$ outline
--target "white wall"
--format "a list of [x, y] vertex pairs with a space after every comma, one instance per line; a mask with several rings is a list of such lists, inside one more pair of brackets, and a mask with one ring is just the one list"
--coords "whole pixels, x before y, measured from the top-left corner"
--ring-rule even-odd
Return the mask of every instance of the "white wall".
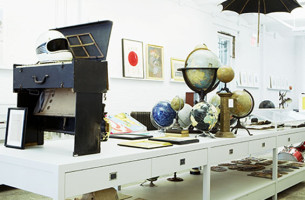
[[[149, 111], [158, 100], [171, 99], [176, 95], [183, 97], [186, 91], [190, 91], [184, 83], [170, 82], [170, 57], [185, 59], [190, 51], [198, 44], [205, 43], [213, 51], [217, 51], [217, 31], [225, 31], [236, 35], [236, 58], [233, 63], [236, 72], [241, 71], [255, 72], [259, 73], [261, 81], [260, 88], [247, 88], [254, 96], [257, 104], [266, 98], [272, 99], [276, 105], [278, 97], [277, 91], [267, 90], [267, 76], [273, 73], [286, 75], [293, 86], [298, 85], [295, 78], [295, 66], [297, 61], [294, 38], [273, 37], [273, 34], [262, 31], [260, 47], [252, 47], [250, 41], [252, 34], [256, 33], [256, 29], [244, 25], [240, 17], [237, 21], [229, 21], [225, 19], [216, 18], [197, 9], [192, 8], [173, 0], [156, 0], [152, 1], [134, 0], [64, 0], [49, 0], [45, 1], [33, 0], [27, 0], [26, 2], [18, 1], [18, 8], [15, 1], [0, 4], [4, 9], [5, 36], [4, 40], [5, 54], [4, 67], [11, 68], [13, 63], [36, 63], [35, 42], [39, 34], [47, 29], [69, 25], [109, 19], [113, 21], [113, 26], [107, 59], [109, 68], [109, 79], [110, 89], [107, 94], [106, 109], [109, 112]], [[149, 44], [164, 46], [164, 81], [132, 80], [122, 78], [122, 63], [121, 38], [143, 41], [144, 45]], [[1, 100], [9, 95], [10, 102], [14, 103], [10, 89], [4, 89], [0, 99], [0, 104], [5, 103]], [[0, 79], [9, 75], [0, 70]], [[289, 92], [289, 97], [295, 97], [295, 89]], [[13, 85], [10, 77], [6, 85]], [[232, 90], [243, 88], [236, 87], [233, 82]]]

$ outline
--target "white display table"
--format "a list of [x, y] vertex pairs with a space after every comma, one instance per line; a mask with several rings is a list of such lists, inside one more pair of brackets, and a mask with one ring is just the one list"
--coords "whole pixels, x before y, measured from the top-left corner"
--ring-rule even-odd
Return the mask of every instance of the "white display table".
[[[298, 128], [279, 131], [272, 130], [258, 131], [251, 131], [252, 137], [240, 129], [236, 138], [230, 139], [216, 138], [201, 138], [199, 143], [180, 145], [150, 150], [118, 146], [117, 143], [123, 140], [112, 139], [106, 142], [102, 142], [102, 152], [98, 154], [77, 157], [73, 157], [73, 140], [68, 139], [48, 141], [42, 146], [28, 147], [24, 150], [13, 149], [0, 146], [0, 183], [18, 188], [60, 200], [73, 196], [143, 180], [148, 178], [184, 170], [203, 165], [203, 199], [222, 199], [215, 185], [223, 184], [222, 188], [226, 188], [225, 185], [230, 185], [229, 192], [225, 194], [227, 199], [252, 199], [262, 199], [274, 196], [275, 200], [277, 193], [305, 179], [305, 172], [301, 169], [277, 179], [271, 180], [252, 177], [238, 178], [238, 174], [229, 173], [223, 177], [211, 176], [210, 167], [215, 164], [245, 157], [254, 154], [261, 153], [272, 150], [273, 154], [273, 160], [277, 161], [277, 148], [281, 146], [299, 142], [305, 140], [304, 132], [305, 128]], [[236, 178], [237, 184], [229, 184]], [[273, 167], [277, 167], [276, 161]], [[273, 170], [275, 174], [278, 170]], [[250, 183], [250, 179], [255, 181]], [[255, 180], [259, 180], [256, 185]]]

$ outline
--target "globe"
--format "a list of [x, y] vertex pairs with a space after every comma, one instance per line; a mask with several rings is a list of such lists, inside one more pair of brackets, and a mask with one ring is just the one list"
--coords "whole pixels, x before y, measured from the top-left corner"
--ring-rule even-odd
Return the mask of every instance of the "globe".
[[177, 96], [173, 98], [171, 102], [171, 107], [176, 111], [177, 111], [181, 110], [184, 106], [184, 100], [178, 96]]
[[189, 88], [194, 91], [200, 94], [201, 101], [203, 101], [205, 95], [209, 92], [216, 88], [219, 82], [217, 79], [217, 69], [221, 66], [219, 58], [204, 45], [200, 45], [195, 48], [188, 56], [185, 63], [185, 67], [177, 70], [182, 71], [184, 79]]
[[231, 114], [235, 117], [236, 117], [240, 118], [245, 117], [251, 113], [253, 109], [254, 105], [254, 101], [252, 95], [251, 97], [250, 93], [245, 91], [246, 90], [240, 91], [242, 90], [237, 90], [235, 91], [234, 91], [231, 98], [233, 99], [233, 107], [231, 108], [230, 109]]
[[191, 114], [192, 106], [188, 105], [190, 104], [185, 104], [182, 110], [179, 111], [178, 116], [178, 121], [179, 125], [183, 128], [186, 128], [190, 126], [191, 122], [190, 118]]
[[218, 57], [218, 56], [208, 49], [206, 45], [199, 45], [195, 47], [195, 48], [188, 56], [186, 62], [186, 67], [207, 68], [219, 68], [221, 65], [221, 63]]
[[208, 102], [214, 106], [215, 106], [216, 110], [217, 110], [217, 114], [221, 113], [220, 112], [220, 96], [217, 94], [214, 95], [210, 98]]
[[275, 106], [273, 102], [269, 100], [266, 100], [262, 101], [259, 105], [260, 110], [262, 108], [275, 108]]
[[208, 90], [211, 85], [213, 85], [216, 79], [213, 78], [217, 78], [215, 76], [215, 70], [212, 70], [208, 68], [209, 69], [190, 69], [186, 71], [186, 74], [187, 78], [192, 86], [191, 87], [195, 88], [194, 90], [198, 92], [202, 90], [204, 91]]
[[217, 122], [218, 118], [218, 116], [216, 108], [212, 104], [205, 102], [200, 102], [195, 105], [194, 106], [191, 111], [191, 116], [190, 118], [193, 126], [199, 130], [204, 131], [209, 131], [214, 127]]
[[217, 71], [217, 78], [222, 82], [227, 83], [233, 80], [234, 76], [234, 70], [229, 66], [224, 66], [220, 67]]
[[176, 114], [175, 110], [172, 108], [170, 103], [166, 101], [160, 101], [152, 108], [151, 117], [151, 119], [152, 123], [157, 125], [158, 127], [156, 128], [164, 128], [168, 127], [173, 124]]

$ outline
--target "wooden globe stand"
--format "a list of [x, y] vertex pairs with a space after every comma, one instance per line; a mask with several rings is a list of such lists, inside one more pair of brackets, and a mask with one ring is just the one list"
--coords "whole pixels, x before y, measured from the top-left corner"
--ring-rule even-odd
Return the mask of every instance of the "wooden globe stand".
[[229, 100], [231, 98], [232, 94], [228, 87], [227, 88], [227, 83], [233, 80], [234, 76], [234, 72], [232, 68], [227, 66], [223, 66], [222, 68], [221, 66], [217, 72], [217, 76], [220, 81], [224, 82], [224, 87], [219, 91], [217, 93], [220, 97], [220, 130], [216, 133], [215, 137], [228, 138], [235, 138], [235, 136], [230, 130], [230, 119]]
[[232, 95], [232, 93], [230, 92], [226, 92], [224, 93], [216, 93], [219, 95], [221, 100], [220, 105], [220, 131], [217, 132], [215, 136], [217, 137], [228, 138], [235, 138], [235, 136], [230, 130], [230, 113], [228, 103], [229, 99]]

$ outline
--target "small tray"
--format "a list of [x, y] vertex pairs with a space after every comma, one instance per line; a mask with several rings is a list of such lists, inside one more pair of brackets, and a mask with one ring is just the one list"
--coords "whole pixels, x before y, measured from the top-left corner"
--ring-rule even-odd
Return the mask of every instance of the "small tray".
[[168, 142], [162, 142], [146, 140], [142, 140], [140, 141], [136, 141], [124, 142], [117, 144], [120, 146], [134, 147], [136, 148], [151, 149], [158, 148], [172, 146], [172, 144]]
[[186, 137], [151, 137], [153, 138], [149, 138], [149, 140], [165, 142], [169, 142], [173, 144], [186, 144], [195, 143], [199, 142], [199, 139], [192, 138]]
[[154, 136], [149, 135], [135, 134], [129, 134], [125, 133], [123, 134], [112, 134], [108, 137], [112, 138], [121, 139], [134, 140], [141, 139], [145, 139], [153, 137]]

